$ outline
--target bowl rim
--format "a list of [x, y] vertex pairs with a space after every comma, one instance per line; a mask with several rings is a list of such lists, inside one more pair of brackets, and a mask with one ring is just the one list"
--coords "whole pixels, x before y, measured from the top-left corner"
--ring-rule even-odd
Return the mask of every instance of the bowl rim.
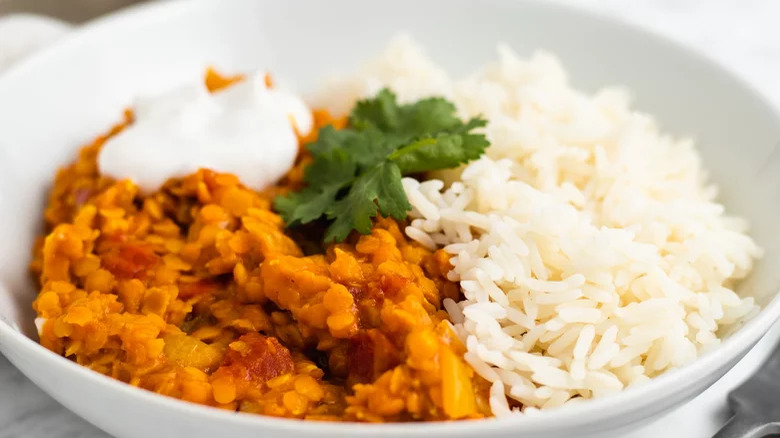
[[[164, 396], [129, 385], [81, 366], [47, 349], [0, 318], [0, 351], [22, 351], [35, 361], [50, 362], [50, 367], [68, 372], [127, 397], [134, 397], [161, 410], [174, 409], [210, 421], [225, 423], [234, 422], [247, 427], [266, 428], [277, 431], [317, 434], [331, 433], [346, 436], [362, 436], [367, 432], [386, 437], [408, 434], [419, 435], [425, 433], [458, 436], [477, 433], [511, 431], [516, 433], [541, 430], [551, 424], [570, 426], [593, 422], [598, 418], [610, 418], [632, 409], [632, 404], [662, 390], [683, 386], [695, 376], [706, 375], [708, 370], [721, 369], [731, 365], [759, 340], [780, 317], [780, 293], [776, 293], [770, 302], [756, 315], [740, 327], [716, 348], [703, 354], [687, 365], [668, 371], [644, 384], [627, 388], [615, 394], [561, 409], [546, 411], [534, 416], [514, 416], [471, 421], [366, 424], [362, 423], [336, 423], [291, 419], [228, 411]], [[155, 21], [181, 13], [183, 8], [204, 8], [214, 0], [170, 0], [165, 2], [153, 2], [134, 5], [97, 19], [75, 29], [61, 40], [33, 54], [0, 74], [0, 92], [17, 78], [45, 63], [51, 54], [97, 35], [141, 22]], [[577, 14], [580, 18], [611, 26], [622, 32], [631, 32], [695, 59], [710, 69], [720, 71], [753, 100], [761, 104], [767, 112], [780, 122], [780, 111], [756, 87], [728, 66], [683, 42], [672, 39], [635, 22], [629, 22], [587, 9], [581, 5], [566, 4], [556, 0], [493, 0], [502, 3], [522, 3], [537, 8], [545, 8], [555, 13]]]

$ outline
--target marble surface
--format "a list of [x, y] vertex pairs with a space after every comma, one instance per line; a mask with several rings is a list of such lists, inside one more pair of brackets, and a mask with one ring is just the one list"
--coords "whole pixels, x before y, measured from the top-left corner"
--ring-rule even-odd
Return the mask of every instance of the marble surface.
[[[745, 78], [780, 106], [780, 32], [776, 24], [780, 14], [780, 0], [631, 0], [551, 0], [597, 11], [648, 28], [706, 52]], [[0, 355], [0, 438], [103, 438], [107, 435], [70, 412], [37, 388]], [[777, 325], [757, 347], [725, 377], [690, 403], [655, 423], [637, 430], [623, 438], [648, 438], [662, 436], [669, 438], [702, 438], [711, 436], [728, 418], [729, 414], [725, 401], [728, 391], [749, 376], [760, 364], [780, 338], [780, 325]], [[0, 56], [9, 37], [0, 32]]]
[[62, 406], [37, 387], [0, 354], [0, 438], [103, 438], [109, 436], [83, 420]]

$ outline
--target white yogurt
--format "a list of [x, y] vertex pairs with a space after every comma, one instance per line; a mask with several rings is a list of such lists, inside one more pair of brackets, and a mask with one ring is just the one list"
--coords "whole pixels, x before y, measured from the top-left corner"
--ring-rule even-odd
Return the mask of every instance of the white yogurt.
[[258, 191], [275, 183], [293, 166], [298, 150], [298, 139], [296, 133], [306, 134], [314, 127], [310, 110], [298, 96], [286, 90], [267, 88], [264, 71], [258, 73], [220, 92], [210, 93], [202, 83], [183, 87], [155, 97], [140, 99], [134, 107], [135, 122], [106, 143], [98, 158], [98, 165], [102, 174], [118, 179], [131, 179], [146, 193], [156, 190], [169, 178], [185, 176], [203, 168], [236, 175], [244, 185]]
[[47, 320], [46, 318], [41, 317], [37, 317], [34, 319], [34, 323], [37, 329], [39, 336], [41, 336], [43, 332], [43, 328]]

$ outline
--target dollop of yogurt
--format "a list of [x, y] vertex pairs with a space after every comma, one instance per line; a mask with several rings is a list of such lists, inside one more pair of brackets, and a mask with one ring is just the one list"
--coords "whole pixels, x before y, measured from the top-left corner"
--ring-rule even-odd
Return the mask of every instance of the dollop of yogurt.
[[298, 134], [305, 135], [313, 128], [312, 113], [300, 97], [286, 90], [267, 87], [264, 72], [257, 72], [239, 83], [211, 94], [203, 84], [185, 86], [154, 97], [139, 99], [134, 106], [134, 123], [106, 142], [98, 157], [98, 165], [101, 173], [116, 179], [131, 179], [145, 193], [159, 189], [169, 178], [185, 176], [203, 168], [236, 175], [245, 186], [259, 191], [275, 183], [293, 166], [298, 150]]

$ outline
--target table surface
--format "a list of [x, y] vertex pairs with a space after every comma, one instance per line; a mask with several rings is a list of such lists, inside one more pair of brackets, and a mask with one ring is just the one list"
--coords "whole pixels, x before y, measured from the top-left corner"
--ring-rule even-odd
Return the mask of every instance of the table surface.
[[[624, 0], [554, 0], [598, 11], [662, 33], [707, 53], [749, 81], [780, 106], [780, 85], [777, 80], [780, 76], [780, 30], [775, 26], [780, 13], [780, 0], [633, 0], [630, 4]], [[37, 388], [0, 355], [0, 438], [105, 438], [107, 435], [70, 412]], [[722, 379], [691, 402], [655, 423], [632, 432], [623, 438], [654, 438], [662, 434], [667, 438], [702, 438], [711, 436], [730, 416], [725, 400], [728, 391], [739, 384], [757, 368], [771, 349], [780, 339], [780, 325], [776, 325], [764, 339], [732, 370]], [[71, 0], [56, 0], [62, 4], [74, 5]], [[43, 0], [25, 0], [28, 5]]]

